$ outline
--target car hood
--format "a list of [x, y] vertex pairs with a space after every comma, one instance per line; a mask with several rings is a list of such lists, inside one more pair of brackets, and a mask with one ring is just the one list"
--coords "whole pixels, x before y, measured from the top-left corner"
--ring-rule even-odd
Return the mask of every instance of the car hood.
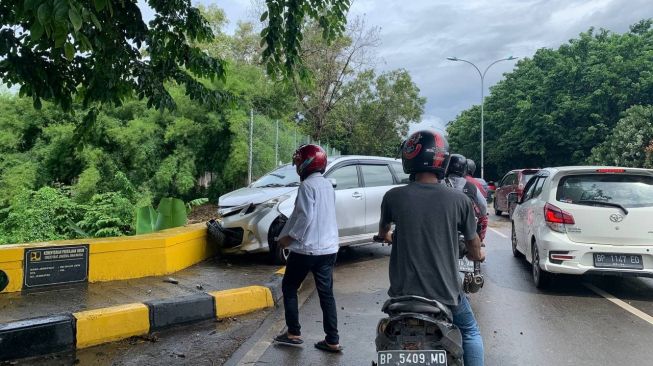
[[252, 203], [257, 204], [261, 203], [282, 195], [296, 191], [298, 187], [281, 187], [259, 188], [254, 188], [246, 187], [226, 194], [219, 197], [218, 206], [223, 207], [239, 206]]

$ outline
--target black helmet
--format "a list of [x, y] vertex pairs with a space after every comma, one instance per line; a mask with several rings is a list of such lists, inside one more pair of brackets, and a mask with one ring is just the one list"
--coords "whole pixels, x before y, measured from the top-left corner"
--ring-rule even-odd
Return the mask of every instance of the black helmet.
[[462, 177], [467, 173], [468, 167], [468, 161], [463, 155], [457, 154], [451, 154], [448, 165], [446, 175], [454, 175]]
[[428, 172], [435, 173], [440, 179], [443, 178], [449, 156], [448, 143], [445, 137], [436, 131], [422, 130], [411, 134], [401, 145], [401, 153], [403, 170], [406, 174], [410, 174], [422, 172]]
[[467, 159], [467, 174], [471, 176], [473, 176], [475, 172], [476, 168], [476, 166], [475, 162], [471, 159]]

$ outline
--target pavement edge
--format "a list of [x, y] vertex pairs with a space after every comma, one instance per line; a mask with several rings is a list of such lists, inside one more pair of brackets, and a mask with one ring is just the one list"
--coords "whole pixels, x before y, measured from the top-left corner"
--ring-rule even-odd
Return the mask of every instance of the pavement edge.
[[115, 306], [79, 312], [39, 317], [0, 324], [0, 361], [5, 361], [79, 349], [150, 333], [178, 325], [213, 319], [219, 319], [263, 310], [278, 305], [282, 295], [281, 286], [283, 273], [282, 269], [274, 274], [265, 284], [224, 290], [188, 296], [184, 296]]

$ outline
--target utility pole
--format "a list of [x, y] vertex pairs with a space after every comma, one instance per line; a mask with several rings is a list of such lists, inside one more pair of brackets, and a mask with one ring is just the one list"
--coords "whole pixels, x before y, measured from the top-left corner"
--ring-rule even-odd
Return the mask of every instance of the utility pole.
[[250, 111], [250, 116], [249, 137], [249, 149], [248, 170], [248, 185], [252, 183], [252, 171], [253, 149], [253, 108], [251, 108]]
[[275, 147], [275, 167], [278, 166], [279, 159], [278, 158], [278, 149], [279, 143], [278, 145], [279, 131], [279, 120], [276, 120], [276, 128]]

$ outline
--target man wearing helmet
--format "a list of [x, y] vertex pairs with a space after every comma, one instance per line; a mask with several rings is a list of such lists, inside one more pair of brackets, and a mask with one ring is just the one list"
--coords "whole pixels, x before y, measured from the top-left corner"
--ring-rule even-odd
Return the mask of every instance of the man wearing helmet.
[[[434, 299], [450, 307], [453, 314], [453, 322], [461, 331], [463, 337], [464, 361], [466, 366], [483, 365], [483, 342], [469, 302], [463, 293], [458, 273], [458, 260], [459, 256], [458, 233], [464, 234], [469, 260], [484, 260], [484, 254], [479, 237], [476, 232], [476, 221], [471, 201], [461, 192], [439, 183], [444, 177], [449, 156], [447, 140], [442, 135], [434, 131], [425, 130], [413, 133], [401, 146], [403, 168], [405, 173], [414, 175], [415, 180], [405, 186], [394, 188], [386, 193], [382, 202], [379, 236], [392, 243], [389, 271], [390, 282], [389, 297], [413, 295]], [[390, 230], [393, 223], [395, 227], [394, 235]]]
[[323, 176], [327, 163], [326, 152], [318, 145], [309, 144], [300, 146], [293, 155], [293, 161], [301, 182], [298, 191], [294, 209], [279, 236], [278, 244], [290, 250], [282, 285], [286, 324], [288, 328], [287, 332], [279, 335], [275, 338], [277, 342], [294, 345], [303, 344], [300, 329], [297, 290], [309, 272], [313, 273], [323, 315], [323, 327], [326, 334], [325, 339], [315, 344], [316, 348], [331, 352], [341, 352], [337, 327], [337, 316], [335, 299], [333, 293], [333, 271], [339, 246], [338, 226], [336, 221], [335, 194], [332, 184]]
[[477, 179], [473, 177], [476, 169], [476, 163], [471, 159], [467, 159], [467, 172], [463, 175], [467, 181], [475, 185], [482, 194], [484, 198], [488, 199], [487, 198], [488, 193], [489, 189], [488, 185], [481, 182]]
[[450, 186], [462, 192], [471, 199], [477, 220], [477, 232], [481, 240], [484, 240], [488, 222], [487, 213], [487, 203], [486, 199], [479, 188], [472, 182], [467, 179], [467, 174], [469, 170], [468, 164], [470, 160], [459, 154], [451, 154], [447, 168], [445, 182]]

